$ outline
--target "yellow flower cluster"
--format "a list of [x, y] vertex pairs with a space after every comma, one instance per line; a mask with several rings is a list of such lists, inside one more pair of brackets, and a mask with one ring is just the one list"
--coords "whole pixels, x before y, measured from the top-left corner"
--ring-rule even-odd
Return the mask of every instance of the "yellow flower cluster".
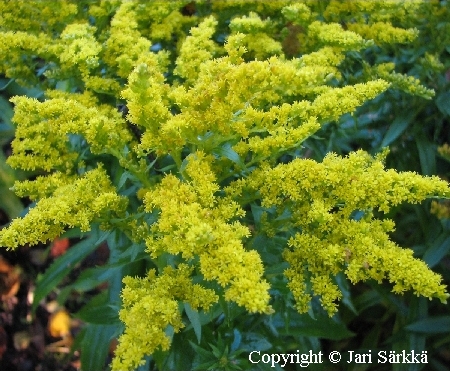
[[218, 299], [213, 290], [202, 288], [199, 284], [192, 284], [191, 275], [193, 268], [185, 264], [180, 264], [177, 268], [167, 267], [157, 276], [155, 270], [150, 270], [144, 278], [136, 278], [128, 277], [124, 278], [125, 287], [122, 292], [122, 309], [119, 314], [120, 318], [126, 325], [125, 333], [120, 336], [119, 344], [115, 351], [115, 357], [112, 363], [112, 370], [132, 370], [145, 363], [142, 359], [145, 354], [151, 354], [157, 349], [168, 350], [171, 340], [164, 330], [170, 325], [177, 332], [184, 327], [177, 303], [181, 301], [188, 303], [194, 309], [203, 308], [207, 310]]
[[306, 4], [300, 3], [296, 3], [291, 5], [283, 7], [282, 12], [283, 16], [289, 21], [300, 26], [304, 26], [309, 24], [312, 18], [312, 13], [310, 8]]
[[323, 23], [319, 21], [315, 21], [308, 26], [308, 35], [312, 40], [311, 42], [315, 44], [319, 43], [323, 43], [327, 45], [337, 46], [349, 50], [358, 50], [369, 44], [361, 36], [354, 32], [344, 30], [340, 24], [336, 23]]
[[61, 31], [62, 28], [77, 15], [78, 11], [77, 6], [75, 1], [65, 0], [46, 2], [48, 1], [35, 1], [31, 2], [27, 0], [17, 0], [13, 1], [4, 1], [0, 2], [0, 29], [7, 29], [13, 31], [26, 30], [33, 33], [42, 31], [49, 32]]
[[356, 20], [359, 23], [365, 23], [369, 20], [369, 24], [380, 22], [385, 22], [400, 21], [406, 23], [410, 20], [417, 18], [417, 12], [420, 12], [425, 2], [421, 0], [410, 0], [403, 2], [399, 2], [395, 0], [382, 0], [378, 1], [364, 0], [331, 0], [324, 12], [324, 16], [327, 21], [332, 21], [346, 19]]
[[278, 55], [282, 54], [282, 47], [281, 43], [268, 36], [267, 32], [270, 28], [271, 24], [269, 19], [263, 20], [255, 12], [250, 12], [248, 16], [239, 17], [235, 18], [231, 21], [229, 26], [232, 34], [239, 34], [246, 35], [241, 39], [241, 43], [250, 53], [250, 55], [255, 57], [255, 59], [264, 59], [273, 55]]
[[[158, 134], [165, 122], [171, 118], [171, 114], [167, 106], [167, 100], [168, 86], [164, 85], [164, 77], [157, 59], [154, 55], [148, 55], [144, 60], [144, 57], [129, 76], [127, 89], [123, 90], [121, 94], [123, 98], [127, 100], [127, 105], [129, 113], [128, 117], [131, 122], [145, 130], [144, 134], [141, 139], [141, 147], [150, 147], [154, 148], [162, 144], [158, 139]], [[151, 142], [146, 145], [147, 141]]]
[[151, 228], [152, 233], [145, 239], [151, 257], [156, 258], [165, 251], [173, 255], [181, 254], [184, 259], [189, 260], [199, 257], [199, 265], [200, 271], [206, 280], [216, 280], [225, 290], [225, 298], [245, 307], [250, 312], [270, 312], [268, 289], [270, 285], [262, 278], [263, 266], [260, 258], [256, 251], [246, 251], [242, 243], [242, 239], [249, 236], [249, 229], [237, 221], [231, 219], [242, 217], [244, 213], [237, 203], [229, 198], [218, 198], [213, 195], [220, 189], [215, 182], [215, 175], [211, 168], [211, 159], [199, 151], [185, 158], [186, 164], [183, 173], [187, 180], [183, 182], [172, 175], [167, 175], [155, 189], [148, 191], [144, 197], [145, 210], [149, 212], [155, 209], [160, 210], [159, 220]]
[[95, 106], [95, 100], [87, 105], [82, 103], [89, 95], [66, 94], [65, 97], [51, 99], [41, 103], [38, 100], [24, 97], [16, 97], [11, 100], [16, 106], [13, 121], [17, 125], [16, 136], [12, 144], [14, 155], [9, 158], [8, 162], [11, 166], [28, 170], [43, 169], [47, 171], [54, 169], [71, 171], [79, 154], [74, 150], [70, 150], [67, 145], [68, 134], [80, 134], [84, 136], [93, 153], [109, 153], [110, 150], [121, 149], [129, 142], [131, 137], [119, 112], [109, 106]]
[[[388, 88], [389, 84], [382, 80], [369, 81], [365, 84], [332, 89], [325, 85], [330, 78], [338, 75], [337, 67], [344, 55], [330, 47], [326, 47], [310, 55], [288, 61], [275, 57], [262, 61], [242, 62], [237, 54], [245, 52], [245, 36], [238, 34], [231, 36], [225, 48], [229, 56], [211, 60], [211, 53], [204, 51], [200, 70], [191, 70], [185, 56], [196, 55], [199, 49], [192, 43], [201, 43], [194, 29], [192, 36], [188, 37], [180, 55], [180, 68], [175, 70], [190, 81], [195, 77], [195, 84], [188, 90], [181, 86], [170, 90], [164, 83], [164, 78], [154, 60], [140, 63], [129, 76], [129, 87], [121, 95], [129, 101], [130, 120], [138, 125], [146, 128], [139, 147], [139, 152], [173, 153], [180, 150], [185, 144], [192, 144], [200, 149], [208, 151], [217, 146], [217, 140], [244, 138], [234, 149], [242, 155], [249, 150], [266, 155], [294, 147], [319, 128], [316, 118], [321, 122], [337, 119], [343, 114], [352, 112], [365, 101], [376, 96]], [[313, 103], [302, 101], [278, 106], [272, 105], [291, 97], [317, 97]], [[167, 98], [182, 110], [179, 115], [171, 115], [167, 107]], [[200, 27], [207, 27], [209, 36], [216, 21], [211, 18], [204, 21]], [[201, 139], [212, 126], [216, 134], [209, 142]], [[267, 111], [260, 110], [269, 103], [273, 106]], [[264, 139], [258, 135], [269, 133]]]
[[[334, 72], [334, 66], [299, 66], [299, 61], [283, 61], [275, 57], [265, 61], [256, 61], [235, 65], [231, 64], [229, 56], [204, 63], [194, 86], [188, 90], [180, 86], [168, 92], [161, 74], [150, 72], [150, 64], [140, 64], [129, 77], [129, 88], [122, 95], [128, 99], [133, 122], [150, 129], [142, 136], [140, 148], [145, 151], [155, 150], [159, 153], [166, 153], [181, 149], [187, 143], [196, 145], [200, 149], [211, 151], [218, 143], [205, 141], [201, 138], [212, 126], [216, 135], [210, 139], [223, 142], [225, 138], [247, 137], [252, 132], [265, 131], [263, 123], [252, 121], [251, 117], [245, 120], [245, 112], [255, 111], [253, 107], [259, 107], [269, 102], [274, 103], [281, 101], [285, 96], [298, 96], [307, 95], [324, 88], [317, 88], [326, 82], [327, 75]], [[370, 82], [367, 87], [361, 86], [355, 87], [355, 94], [376, 94], [389, 86], [383, 82]], [[166, 96], [180, 108], [181, 114], [171, 116], [164, 101]], [[315, 109], [319, 113], [326, 100], [332, 105], [332, 100], [338, 98], [339, 94], [328, 93]], [[272, 117], [276, 117], [272, 111]]]
[[439, 56], [426, 52], [424, 56], [420, 61], [421, 61], [422, 66], [428, 70], [439, 72], [443, 71], [445, 69], [445, 65], [439, 60]]
[[8, 31], [0, 33], [2, 41], [0, 44], [0, 73], [12, 78], [16, 78], [18, 82], [24, 84], [37, 81], [34, 70], [32, 66], [33, 56], [38, 55], [51, 59], [52, 55], [48, 50], [47, 46], [52, 43], [50, 38], [44, 34], [35, 35], [20, 31], [14, 32]]
[[[289, 5], [293, 1], [289, 0], [277, 0], [271, 1], [249, 0], [235, 0], [231, 1], [225, 0], [212, 0], [212, 8], [214, 12], [218, 13], [226, 11], [230, 9], [237, 9], [241, 13], [245, 13], [245, 10], [251, 10], [257, 13], [267, 14], [271, 15], [273, 13], [280, 10]], [[244, 12], [242, 12], [242, 8], [244, 8]]]
[[136, 9], [136, 19], [140, 27], [142, 34], [152, 40], [163, 40], [170, 41], [175, 36], [180, 38], [184, 38], [185, 34], [184, 30], [185, 26], [192, 26], [198, 23], [198, 19], [195, 15], [189, 16], [183, 16], [180, 11], [186, 5], [193, 5], [191, 0], [173, 0], [169, 1], [151, 0], [139, 1]]
[[218, 23], [212, 15], [201, 22], [198, 27], [193, 27], [190, 32], [192, 34], [186, 38], [181, 47], [179, 55], [177, 59], [177, 66], [174, 71], [174, 73], [186, 79], [187, 84], [195, 82], [200, 71], [199, 70], [203, 63], [213, 58], [218, 49], [214, 42], [211, 39], [212, 36]]
[[68, 175], [64, 173], [59, 172], [55, 172], [51, 174], [46, 176], [38, 176], [35, 180], [31, 181], [27, 180], [15, 182], [13, 189], [16, 194], [20, 197], [29, 197], [31, 201], [36, 201], [43, 198], [49, 197], [59, 188], [73, 182], [77, 178], [73, 175]]
[[109, 218], [113, 215], [122, 215], [127, 205], [127, 199], [117, 195], [115, 187], [111, 183], [104, 169], [99, 168], [86, 172], [83, 176], [71, 181], [62, 175], [53, 175], [49, 180], [49, 185], [41, 177], [32, 183], [28, 182], [16, 186], [20, 194], [27, 193], [42, 196], [52, 192], [51, 196], [41, 198], [25, 217], [14, 219], [8, 228], [0, 230], [0, 245], [14, 248], [28, 244], [33, 245], [39, 242], [46, 242], [61, 235], [66, 228], [78, 227], [83, 231], [89, 231], [93, 222], [100, 217]]
[[392, 72], [394, 66], [390, 63], [384, 63], [373, 67], [371, 67], [366, 64], [364, 69], [366, 74], [371, 78], [379, 78], [389, 82], [392, 88], [402, 90], [410, 94], [420, 96], [427, 99], [431, 99], [434, 95], [434, 90], [428, 89], [422, 85], [418, 79], [412, 76], [408, 76], [398, 73]]
[[409, 29], [407, 30], [393, 26], [387, 22], [377, 22], [369, 25], [367, 24], [363, 24], [353, 23], [348, 25], [348, 29], [357, 33], [367, 39], [373, 40], [377, 44], [381, 44], [385, 43], [389, 44], [398, 43], [405, 43], [413, 41], [418, 35], [418, 31], [415, 29]]
[[139, 57], [143, 54], [148, 53], [151, 43], [148, 39], [142, 37], [138, 29], [138, 24], [136, 18], [135, 8], [136, 4], [131, 2], [124, 2], [120, 5], [111, 21], [111, 26], [108, 38], [106, 42], [105, 53], [103, 57], [104, 61], [110, 66], [117, 69], [117, 74], [121, 77], [126, 78], [130, 73]]
[[90, 70], [99, 66], [98, 55], [102, 48], [100, 43], [98, 43], [94, 35], [96, 28], [88, 25], [89, 24], [71, 24], [65, 28], [60, 37], [63, 42], [60, 46], [59, 58], [61, 62], [61, 68], [70, 70], [72, 67], [76, 67], [84, 75], [88, 75]]
[[[450, 219], [450, 201], [448, 200], [439, 201], [433, 200], [431, 206], [430, 212], [435, 215], [439, 219]], [[442, 144], [444, 145], [438, 147], [437, 150], [440, 156], [441, 156], [448, 161], [450, 161], [450, 146], [446, 143]]]
[[[290, 281], [289, 286], [296, 298], [299, 311], [304, 312], [308, 310], [311, 295], [306, 289], [306, 282], [311, 281], [313, 293], [321, 297], [322, 304], [331, 316], [337, 309], [335, 302], [342, 297], [332, 277], [342, 270], [353, 283], [371, 278], [380, 282], [386, 277], [394, 286], [393, 291], [399, 293], [412, 289], [416, 294], [446, 300], [445, 286], [440, 283], [440, 276], [428, 270], [425, 264], [412, 256], [412, 250], [403, 250], [390, 241], [387, 232], [394, 230], [393, 222], [389, 220], [379, 221], [373, 219], [373, 210], [377, 208], [384, 212], [403, 202], [417, 203], [431, 196], [450, 197], [448, 185], [437, 177], [426, 178], [410, 172], [398, 173], [391, 169], [385, 171], [382, 160], [386, 153], [374, 159], [365, 152], [357, 151], [344, 158], [329, 153], [321, 164], [311, 160], [299, 159], [272, 168], [268, 164], [256, 170], [247, 178], [231, 184], [227, 189], [228, 195], [238, 197], [245, 190], [251, 193], [259, 191], [263, 207], [277, 206], [280, 215], [287, 209], [292, 214], [291, 223], [302, 230], [289, 241], [290, 249], [285, 250], [284, 257], [290, 266], [285, 273]], [[364, 213], [363, 220], [355, 221], [352, 216], [357, 210]]]

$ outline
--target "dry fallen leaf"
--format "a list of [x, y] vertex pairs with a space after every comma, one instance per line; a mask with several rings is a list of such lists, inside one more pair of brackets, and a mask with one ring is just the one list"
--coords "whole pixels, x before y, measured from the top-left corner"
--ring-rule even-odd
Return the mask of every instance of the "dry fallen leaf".
[[110, 343], [109, 352], [112, 356], [115, 352], [118, 344], [118, 339], [114, 338], [113, 338]]
[[14, 297], [17, 293], [20, 287], [20, 275], [19, 270], [15, 268], [11, 265], [4, 259], [0, 255], [0, 296], [1, 300], [5, 300]]
[[70, 316], [66, 310], [62, 309], [52, 314], [49, 320], [48, 327], [49, 332], [51, 336], [56, 338], [59, 337], [67, 337], [70, 333], [71, 320]]
[[64, 238], [58, 239], [58, 238], [53, 241], [53, 242], [51, 246], [50, 255], [54, 258], [64, 254], [69, 247], [70, 243], [68, 238]]

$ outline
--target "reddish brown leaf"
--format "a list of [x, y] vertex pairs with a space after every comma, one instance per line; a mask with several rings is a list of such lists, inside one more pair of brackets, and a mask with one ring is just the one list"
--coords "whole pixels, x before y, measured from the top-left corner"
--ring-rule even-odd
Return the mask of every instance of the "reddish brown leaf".
[[5, 260], [0, 256], [0, 300], [6, 300], [11, 298], [16, 295], [20, 287], [20, 276], [19, 271], [12, 266]]
[[64, 254], [69, 247], [69, 240], [68, 238], [64, 238], [60, 239], [56, 238], [53, 242], [51, 246], [50, 255], [54, 258]]

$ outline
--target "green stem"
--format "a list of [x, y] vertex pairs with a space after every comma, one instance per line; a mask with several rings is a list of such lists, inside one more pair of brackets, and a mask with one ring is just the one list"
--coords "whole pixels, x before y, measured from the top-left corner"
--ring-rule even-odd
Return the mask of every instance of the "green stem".
[[140, 170], [139, 166], [138, 166], [127, 159], [118, 151], [114, 149], [108, 149], [108, 153], [109, 153], [118, 159], [120, 164], [140, 181], [145, 188], [151, 188], [152, 184], [148, 178], [146, 177], [145, 173], [143, 174]]
[[181, 167], [182, 163], [181, 158], [181, 150], [173, 150], [175, 151], [171, 152], [171, 155], [176, 165], [179, 172], [180, 172]]

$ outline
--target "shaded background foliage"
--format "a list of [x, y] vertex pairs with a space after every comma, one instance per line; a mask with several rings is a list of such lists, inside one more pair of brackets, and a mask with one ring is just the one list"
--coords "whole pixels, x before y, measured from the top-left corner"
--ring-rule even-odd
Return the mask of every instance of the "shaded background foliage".
[[[231, 303], [222, 302], [207, 314], [195, 312], [188, 305], [184, 308], [187, 327], [180, 333], [174, 335], [171, 349], [167, 352], [157, 351], [140, 370], [223, 369], [271, 369], [269, 365], [248, 363], [248, 353], [256, 349], [269, 353], [340, 351], [416, 350], [429, 352], [427, 370], [450, 370], [450, 315], [448, 307], [408, 293], [400, 297], [391, 293], [388, 286], [370, 282], [350, 287], [342, 275], [336, 278], [344, 295], [338, 315], [330, 319], [315, 300], [312, 304], [314, 316], [297, 314], [284, 282], [275, 279], [287, 267], [275, 258], [276, 252], [281, 253], [285, 239], [258, 234], [251, 243], [270, 268], [265, 272], [272, 284], [273, 306], [277, 314], [273, 316], [249, 315], [242, 309]], [[426, 175], [437, 174], [447, 179], [450, 171], [449, 161], [437, 152], [437, 147], [450, 142], [450, 14], [448, 1], [434, 1], [429, 4], [442, 10], [437, 14], [426, 13], [398, 26], [418, 28], [419, 36], [413, 43], [386, 47], [372, 46], [360, 53], [353, 52], [340, 67], [344, 79], [341, 84], [358, 82], [368, 72], [366, 63], [395, 63], [396, 71], [417, 77], [426, 87], [434, 89], [435, 95], [430, 101], [392, 88], [359, 109], [353, 116], [345, 115], [337, 122], [330, 122], [313, 138], [304, 143], [307, 156], [320, 161], [330, 151], [344, 155], [360, 147], [373, 154], [386, 146], [392, 148], [386, 166], [402, 171], [411, 170]], [[111, 342], [123, 330], [117, 316], [122, 275], [141, 274], [148, 268], [142, 246], [131, 246], [118, 235], [96, 231], [86, 240], [78, 241], [76, 231], [68, 234], [74, 246], [54, 262], [39, 279], [35, 293], [34, 310], [38, 307], [39, 301], [56, 289], [58, 303], [68, 305], [77, 294], [76, 316], [86, 323], [74, 344], [74, 349], [80, 349], [84, 370], [102, 369]], [[442, 275], [446, 284], [450, 284], [450, 224], [447, 217], [439, 219], [430, 213], [431, 201], [418, 205], [401, 205], [384, 216], [395, 220], [397, 228], [392, 238], [402, 246], [409, 247], [434, 270]], [[3, 162], [9, 153], [8, 145], [13, 136], [12, 107], [8, 100], [9, 96], [20, 95], [42, 98], [42, 90], [52, 84], [70, 90], [78, 85], [77, 76], [60, 76], [53, 80], [40, 78], [48, 63], [36, 58], [28, 78], [36, 84], [34, 88], [24, 88], [11, 79], [1, 78], [1, 108], [0, 139], [3, 150], [0, 159], [0, 207], [3, 211], [2, 224], [24, 212], [21, 205], [27, 206], [27, 200], [19, 200], [9, 189], [15, 179], [33, 178], [36, 174], [13, 171]], [[302, 43], [302, 28], [292, 24], [275, 24], [277, 34], [287, 55], [298, 56], [307, 51], [308, 45]], [[72, 267], [80, 263], [105, 241], [110, 251], [109, 266], [93, 268], [87, 267], [70, 281], [64, 279]], [[308, 367], [313, 370], [414, 370], [425, 369], [420, 365], [312, 365]], [[182, 26], [183, 32], [155, 41], [152, 50], [176, 50], [184, 33], [198, 21], [189, 18]], [[191, 2], [179, 9], [185, 17], [208, 15], [212, 4], [208, 2]], [[344, 26], [352, 21], [352, 14], [323, 14], [323, 20], [338, 22]], [[221, 26], [243, 11], [239, 6], [220, 12]], [[262, 224], [262, 211], [255, 206], [247, 213], [256, 227]], [[223, 44], [230, 30], [225, 26], [218, 29], [214, 37], [216, 42]], [[329, 1], [312, 2], [318, 12], [324, 11]], [[93, 2], [83, 1], [77, 4], [81, 14]], [[125, 178], [121, 183], [125, 195], [133, 185]], [[281, 158], [286, 162], [299, 155], [295, 150]], [[134, 264], [126, 264], [125, 254], [131, 254]], [[256, 2], [249, 1], [244, 6], [253, 11]], [[109, 21], [107, 17], [93, 20], [94, 24]], [[13, 261], [15, 253], [1, 252]], [[104, 281], [109, 281], [109, 287], [98, 289]], [[159, 168], [172, 165], [162, 160]], [[301, 369], [293, 364], [284, 369]], [[169, 74], [165, 77], [170, 81], [175, 77]]]

